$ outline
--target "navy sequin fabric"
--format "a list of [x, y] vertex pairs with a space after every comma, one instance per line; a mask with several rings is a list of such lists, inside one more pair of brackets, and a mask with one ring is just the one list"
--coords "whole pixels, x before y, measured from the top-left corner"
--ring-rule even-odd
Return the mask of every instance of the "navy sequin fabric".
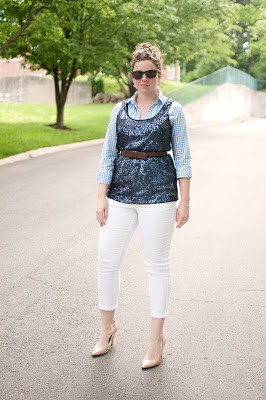
[[[155, 157], [149, 157], [145, 160], [125, 157], [119, 153], [114, 162], [114, 169], [111, 183], [108, 192], [107, 197], [120, 202], [139, 204], [149, 204], [170, 202], [178, 200], [177, 187], [176, 172], [173, 160], [170, 155]], [[116, 148], [121, 151], [124, 150], [132, 150], [144, 152], [171, 151], [171, 145], [172, 129], [168, 114], [171, 105], [173, 100], [168, 99], [160, 110], [153, 118], [141, 120], [137, 120], [130, 118], [128, 114], [126, 101], [123, 102], [121, 109], [118, 114], [116, 126], [117, 130], [117, 143]]]

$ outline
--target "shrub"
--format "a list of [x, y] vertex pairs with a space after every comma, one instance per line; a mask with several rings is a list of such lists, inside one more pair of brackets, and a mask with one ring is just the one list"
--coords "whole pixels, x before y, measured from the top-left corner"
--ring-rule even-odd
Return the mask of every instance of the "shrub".
[[93, 97], [96, 96], [97, 93], [103, 93], [104, 91], [104, 83], [103, 79], [96, 76], [90, 76], [88, 79], [89, 83], [91, 84], [92, 94]]

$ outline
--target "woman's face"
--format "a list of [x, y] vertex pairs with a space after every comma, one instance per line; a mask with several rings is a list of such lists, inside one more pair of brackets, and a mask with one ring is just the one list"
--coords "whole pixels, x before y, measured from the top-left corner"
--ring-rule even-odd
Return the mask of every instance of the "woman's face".
[[[137, 80], [132, 77], [133, 82], [135, 87], [138, 91], [139, 92], [143, 94], [152, 94], [157, 93], [158, 84], [160, 80], [160, 73], [157, 73], [155, 77], [156, 78], [148, 78], [144, 73], [141, 79]], [[157, 68], [155, 64], [150, 60], [144, 60], [136, 63], [134, 67], [133, 71], [140, 71], [157, 70]]]

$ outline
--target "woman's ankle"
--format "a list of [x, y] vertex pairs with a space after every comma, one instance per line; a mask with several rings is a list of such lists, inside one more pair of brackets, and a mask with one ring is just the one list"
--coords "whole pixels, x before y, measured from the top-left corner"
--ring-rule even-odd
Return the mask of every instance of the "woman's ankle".
[[108, 331], [112, 331], [114, 326], [114, 322], [112, 321], [113, 322], [108, 322], [102, 323], [101, 330], [104, 332]]
[[152, 334], [151, 333], [150, 339], [150, 343], [161, 341], [163, 340], [163, 331], [162, 333]]

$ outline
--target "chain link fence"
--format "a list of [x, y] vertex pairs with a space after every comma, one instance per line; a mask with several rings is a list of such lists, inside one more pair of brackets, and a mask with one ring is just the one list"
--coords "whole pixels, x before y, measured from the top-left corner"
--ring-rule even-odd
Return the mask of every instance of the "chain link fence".
[[[182, 86], [167, 93], [166, 92], [166, 96], [172, 99], [177, 101], [183, 105], [185, 105], [209, 93], [215, 89], [222, 84], [227, 83], [231, 83], [244, 85], [254, 90], [257, 90], [257, 80], [250, 75], [242, 71], [232, 67], [228, 66], [203, 77]], [[261, 82], [265, 82], [266, 85], [266, 81], [258, 81]]]

